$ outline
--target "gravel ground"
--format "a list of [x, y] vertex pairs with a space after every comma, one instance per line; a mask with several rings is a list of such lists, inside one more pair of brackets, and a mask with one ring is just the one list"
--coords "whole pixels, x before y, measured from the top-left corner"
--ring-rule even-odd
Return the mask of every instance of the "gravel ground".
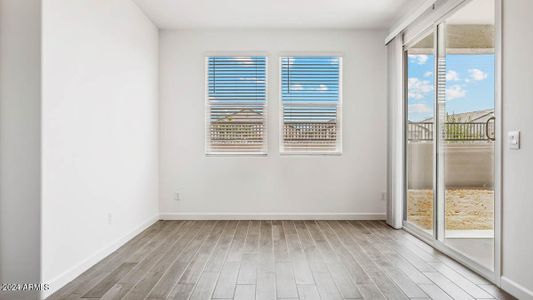
[[[448, 189], [446, 192], [446, 230], [489, 230], [493, 229], [494, 200], [494, 193], [492, 190], [480, 189]], [[424, 229], [431, 229], [432, 225], [433, 209], [432, 210], [433, 192], [430, 190], [408, 190], [408, 220]]]

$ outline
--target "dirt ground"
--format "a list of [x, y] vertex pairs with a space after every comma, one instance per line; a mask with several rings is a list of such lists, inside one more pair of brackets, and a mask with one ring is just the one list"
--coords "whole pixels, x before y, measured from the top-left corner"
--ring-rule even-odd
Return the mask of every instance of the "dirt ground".
[[[446, 191], [446, 230], [489, 230], [493, 229], [494, 200], [494, 193], [492, 190], [480, 189], [450, 189]], [[432, 209], [433, 193], [431, 190], [408, 190], [408, 220], [424, 229], [432, 229], [433, 207]]]

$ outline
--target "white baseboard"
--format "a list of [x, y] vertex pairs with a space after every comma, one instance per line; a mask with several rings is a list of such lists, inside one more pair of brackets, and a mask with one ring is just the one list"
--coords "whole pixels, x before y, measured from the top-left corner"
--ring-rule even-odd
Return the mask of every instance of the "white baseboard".
[[146, 229], [159, 220], [159, 214], [148, 219], [139, 226], [125, 235], [101, 249], [92, 255], [48, 282], [50, 289], [41, 293], [41, 299], [44, 299], [52, 294], [80, 275], [88, 269], [119, 248], [134, 237]]
[[159, 217], [163, 220], [386, 220], [386, 213], [207, 213], [199, 212], [197, 213], [161, 213]]
[[526, 288], [504, 276], [502, 276], [501, 279], [501, 288], [510, 294], [519, 299], [524, 300], [533, 300], [533, 291], [529, 290]]

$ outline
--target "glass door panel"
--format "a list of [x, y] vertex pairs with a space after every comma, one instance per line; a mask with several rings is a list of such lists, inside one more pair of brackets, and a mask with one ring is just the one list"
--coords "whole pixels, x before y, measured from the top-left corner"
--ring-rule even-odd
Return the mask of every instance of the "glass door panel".
[[482, 267], [493, 272], [495, 257], [494, 221], [495, 217], [495, 99], [495, 0], [469, 0], [421, 39], [405, 47], [405, 170], [405, 204], [404, 219], [407, 227], [417, 234], [432, 235], [436, 244], [453, 254], [460, 254], [461, 260], [471, 266]]
[[489, 269], [493, 269], [494, 255], [494, 135], [495, 81], [494, 77], [495, 67], [494, 42], [494, 0], [474, 0], [469, 2], [441, 24], [445, 49], [445, 61], [439, 61], [438, 68], [445, 80], [439, 81], [439, 89], [443, 94], [443, 101], [438, 101], [439, 120], [438, 161], [438, 175], [439, 195], [443, 202], [443, 207], [439, 209], [444, 219], [441, 239], [447, 245]]
[[431, 32], [412, 46], [406, 48], [405, 54], [406, 80], [406, 114], [407, 118], [406, 127], [406, 207], [405, 217], [408, 224], [413, 225], [427, 233], [433, 235], [434, 229], [434, 141], [433, 134], [434, 130], [435, 98], [435, 50], [434, 45], [435, 33]]

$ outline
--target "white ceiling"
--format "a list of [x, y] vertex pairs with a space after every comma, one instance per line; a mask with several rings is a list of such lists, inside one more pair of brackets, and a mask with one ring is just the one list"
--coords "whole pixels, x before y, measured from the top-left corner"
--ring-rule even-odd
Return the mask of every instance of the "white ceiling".
[[425, 0], [134, 0], [139, 6], [155, 23], [159, 28], [168, 29], [203, 28], [209, 29], [228, 28], [301, 28], [350, 29], [354, 28], [367, 29], [383, 29], [388, 28], [404, 13], [409, 9], [423, 2]]

